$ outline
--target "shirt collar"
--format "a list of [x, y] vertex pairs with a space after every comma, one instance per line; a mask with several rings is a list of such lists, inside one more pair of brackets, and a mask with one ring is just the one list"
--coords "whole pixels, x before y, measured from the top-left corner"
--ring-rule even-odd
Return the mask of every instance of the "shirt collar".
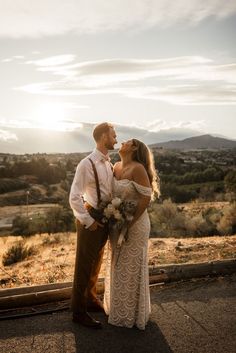
[[110, 158], [108, 154], [106, 155], [105, 155], [100, 151], [96, 148], [95, 148], [93, 152], [97, 160], [104, 161], [110, 161]]

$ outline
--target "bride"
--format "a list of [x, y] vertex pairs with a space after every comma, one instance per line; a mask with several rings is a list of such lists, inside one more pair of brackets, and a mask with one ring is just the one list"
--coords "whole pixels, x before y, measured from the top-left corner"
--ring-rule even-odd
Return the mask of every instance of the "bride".
[[114, 164], [114, 196], [121, 198], [123, 200], [133, 200], [137, 202], [137, 206], [132, 220], [129, 224], [127, 239], [119, 248], [118, 243], [118, 234], [111, 234], [110, 239], [111, 250], [110, 257], [110, 261], [108, 260], [107, 272], [105, 280], [104, 309], [108, 317], [108, 323], [117, 326], [121, 326], [130, 328], [135, 326], [142, 330], [144, 330], [150, 315], [150, 301], [149, 284], [148, 261], [148, 241], [150, 229], [150, 223], [147, 208], [151, 199], [155, 194], [159, 195], [158, 179], [154, 165], [153, 156], [147, 146], [142, 142], [136, 139], [133, 139], [121, 144], [119, 151], [121, 161]]

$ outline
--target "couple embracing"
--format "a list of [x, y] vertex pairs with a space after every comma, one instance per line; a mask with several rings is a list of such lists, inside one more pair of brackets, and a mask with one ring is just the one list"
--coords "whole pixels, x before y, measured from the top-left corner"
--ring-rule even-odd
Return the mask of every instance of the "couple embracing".
[[[93, 132], [93, 136], [97, 146], [92, 153], [85, 158], [78, 164], [72, 185], [69, 198], [71, 207], [76, 218], [77, 226], [77, 247], [73, 285], [72, 290], [71, 307], [73, 314], [73, 321], [88, 327], [101, 328], [101, 323], [93, 318], [89, 313], [101, 311], [108, 315], [108, 323], [116, 326], [131, 327], [135, 326], [143, 331], [149, 319], [150, 309], [149, 276], [148, 269], [148, 241], [150, 229], [150, 224], [147, 209], [151, 199], [155, 194], [159, 194], [158, 178], [155, 169], [152, 154], [146, 145], [140, 141], [135, 139], [122, 143], [119, 152], [121, 161], [112, 166], [107, 152], [113, 149], [117, 142], [115, 128], [110, 123], [103, 123], [96, 126]], [[109, 244], [104, 297], [103, 303], [97, 298], [96, 285], [102, 261], [105, 244], [109, 238]], [[112, 216], [109, 212], [109, 202], [113, 201], [110, 205], [110, 210], [117, 202], [128, 205], [131, 201], [135, 206], [131, 216], [125, 222], [125, 233], [123, 232], [124, 224], [122, 229], [116, 226], [121, 223], [119, 219], [120, 211], [116, 210], [112, 218], [118, 220], [111, 225]]]

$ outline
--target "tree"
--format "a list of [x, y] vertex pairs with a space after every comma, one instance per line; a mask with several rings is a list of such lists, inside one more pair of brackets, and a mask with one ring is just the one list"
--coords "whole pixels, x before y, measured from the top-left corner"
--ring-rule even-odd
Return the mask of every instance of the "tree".
[[224, 179], [225, 187], [228, 192], [234, 192], [232, 193], [236, 194], [236, 170], [231, 170], [225, 177]]

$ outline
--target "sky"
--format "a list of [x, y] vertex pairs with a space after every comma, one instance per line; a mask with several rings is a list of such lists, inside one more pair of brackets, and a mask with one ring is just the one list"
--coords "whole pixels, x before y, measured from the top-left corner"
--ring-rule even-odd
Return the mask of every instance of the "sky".
[[[236, 47], [235, 43], [236, 23], [236, 0], [206, 0], [109, 0], [0, 0], [0, 90], [1, 94], [0, 117], [0, 149], [4, 142], [4, 152], [14, 150], [13, 146], [16, 141], [25, 147], [21, 150], [27, 152], [33, 142], [30, 136], [32, 131], [38, 133], [39, 139], [42, 131], [53, 133], [84, 132], [89, 124], [93, 125], [104, 121], [108, 121], [120, 126], [120, 131], [129, 131], [128, 138], [132, 137], [132, 132], [140, 131], [140, 135], [153, 136], [157, 133], [169, 131], [187, 131], [186, 136], [206, 133], [224, 136], [231, 139], [236, 139]], [[24, 130], [24, 141], [20, 139]], [[25, 140], [28, 132], [29, 142]], [[78, 148], [83, 148], [82, 141]], [[121, 132], [120, 139], [125, 137]]]

